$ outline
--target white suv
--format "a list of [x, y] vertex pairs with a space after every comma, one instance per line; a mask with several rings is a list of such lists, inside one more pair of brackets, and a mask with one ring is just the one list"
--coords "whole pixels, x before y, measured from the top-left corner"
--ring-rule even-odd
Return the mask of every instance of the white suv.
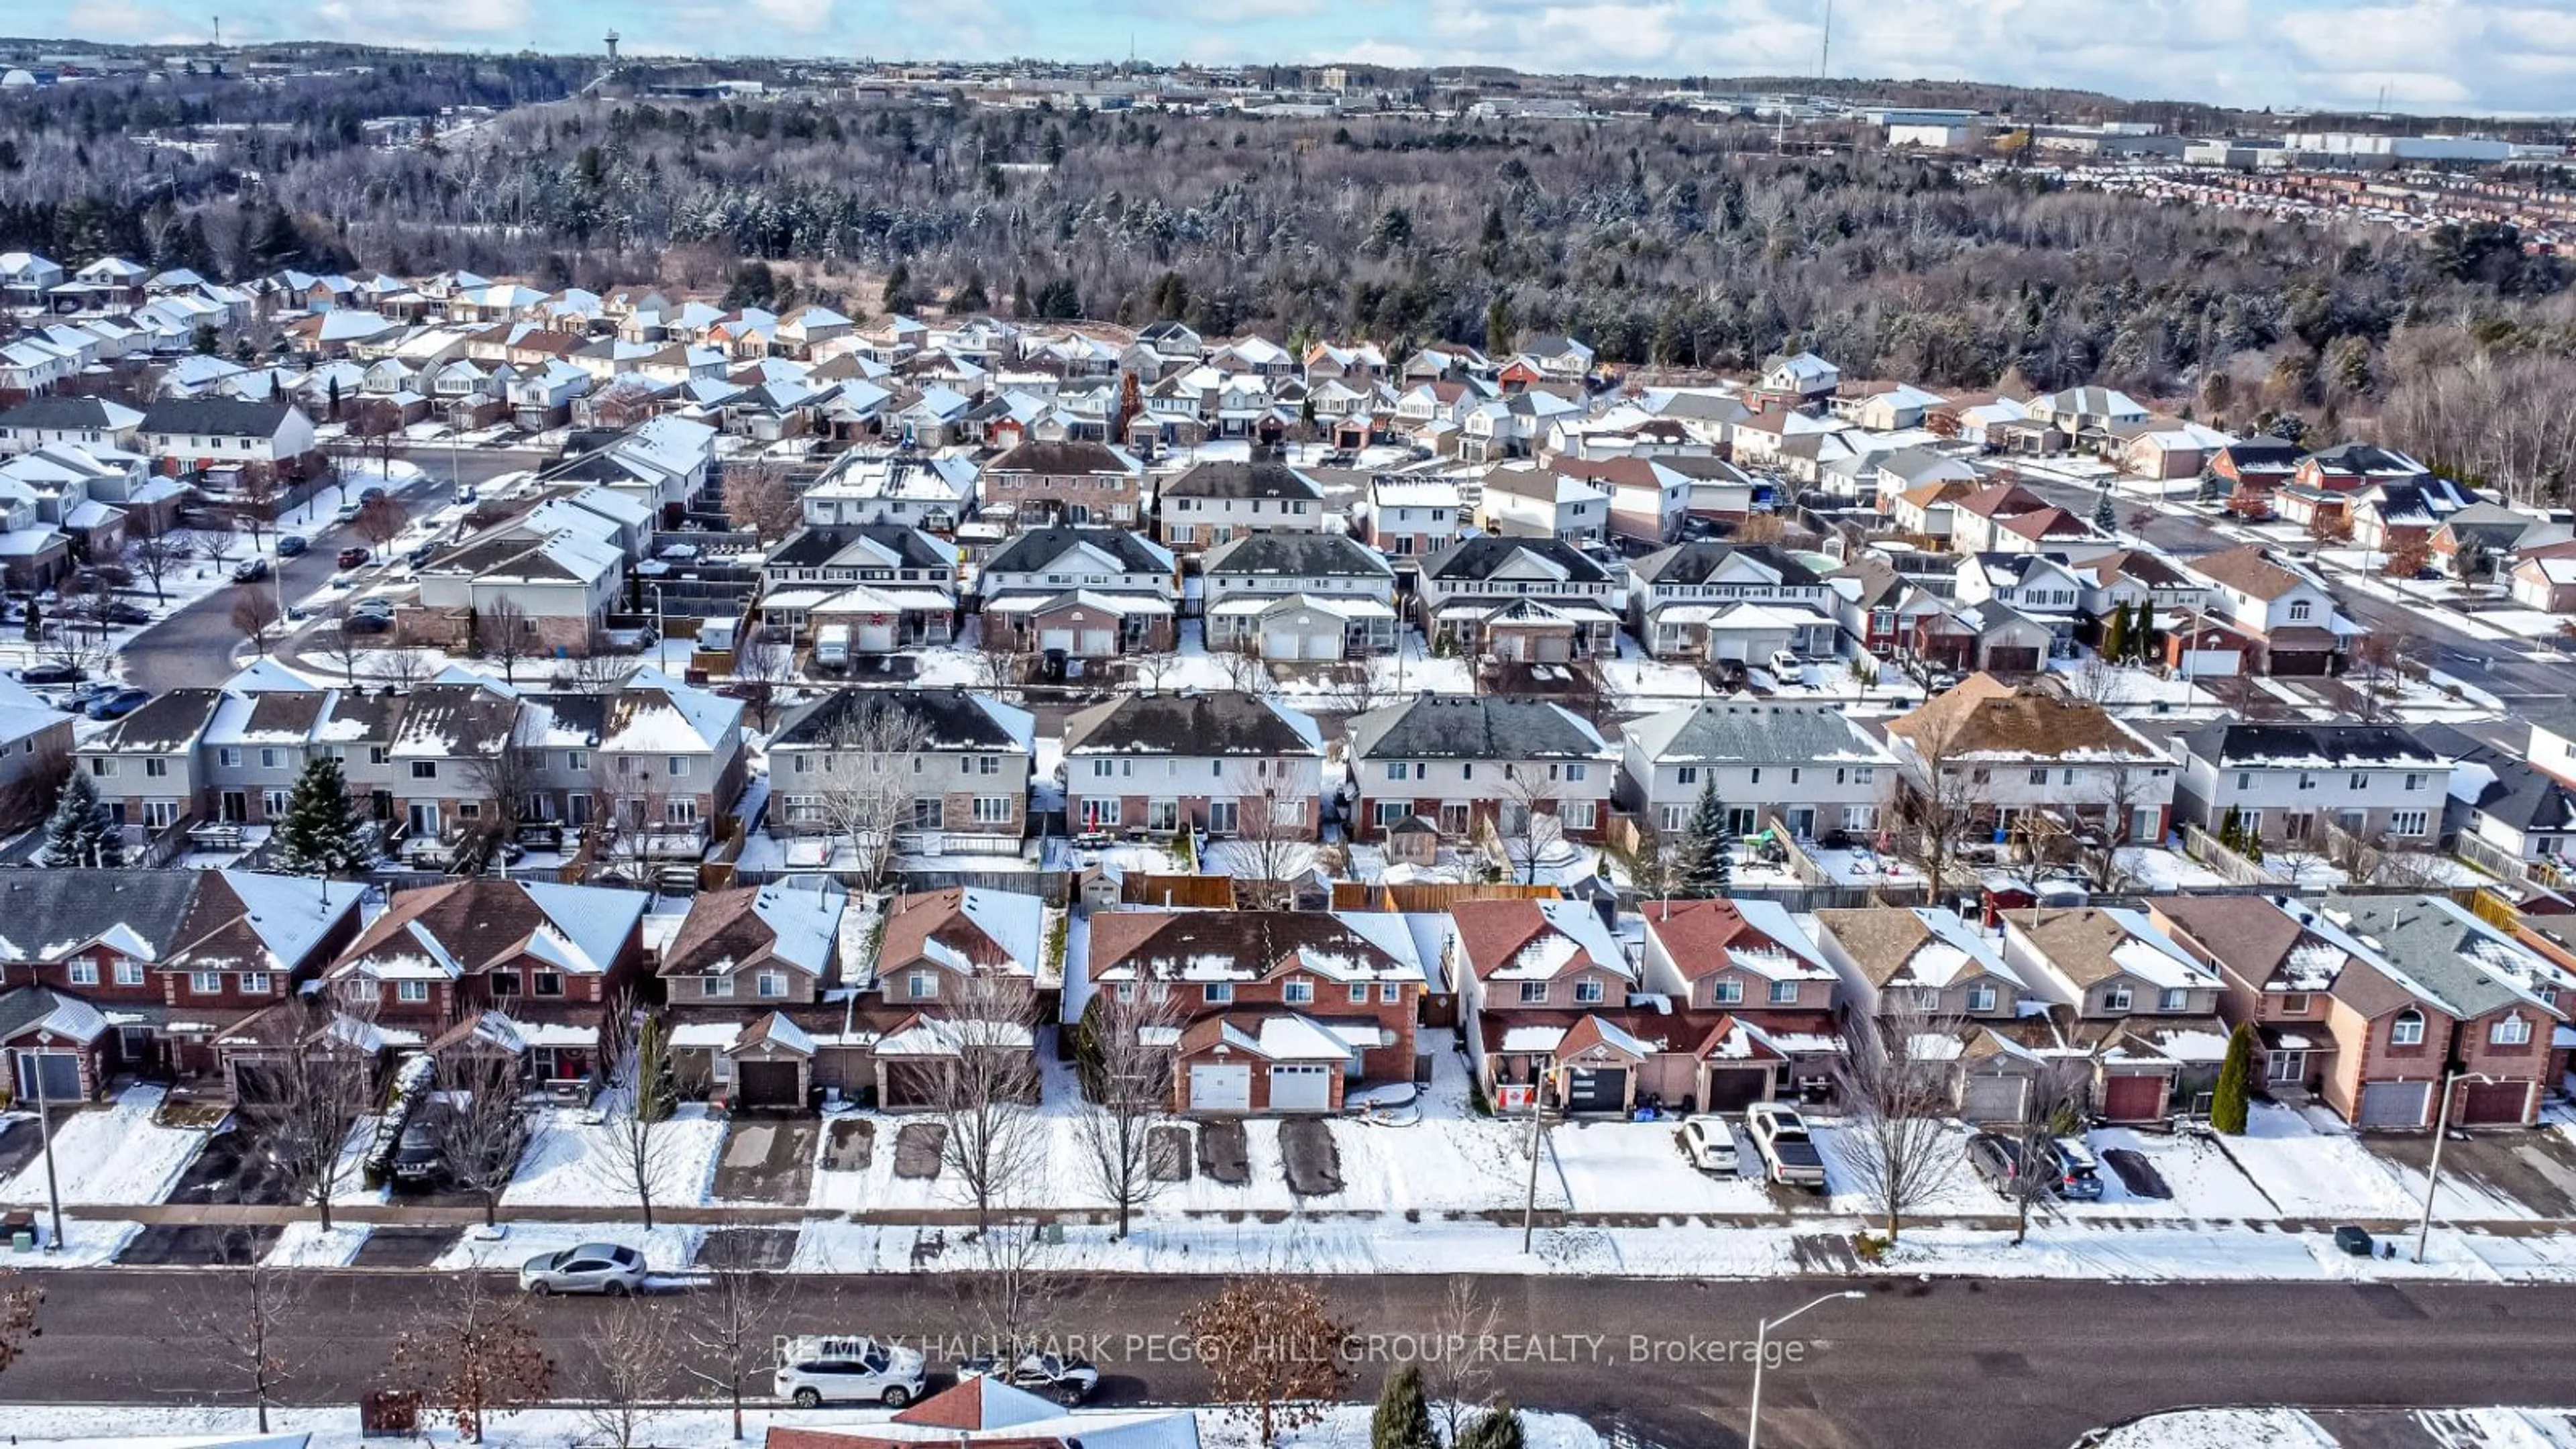
[[779, 1344], [779, 1361], [775, 1373], [775, 1392], [801, 1407], [812, 1408], [827, 1402], [872, 1402], [899, 1409], [921, 1396], [924, 1385], [924, 1356], [916, 1349], [891, 1346], [858, 1335], [782, 1339]]

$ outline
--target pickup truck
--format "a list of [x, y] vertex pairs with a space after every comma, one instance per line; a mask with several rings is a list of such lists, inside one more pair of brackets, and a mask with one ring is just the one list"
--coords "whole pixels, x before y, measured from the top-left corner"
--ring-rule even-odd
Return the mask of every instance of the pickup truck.
[[1746, 1128], [1764, 1164], [1766, 1178], [1777, 1184], [1804, 1186], [1823, 1192], [1827, 1184], [1822, 1158], [1796, 1110], [1773, 1103], [1756, 1103], [1746, 1109]]

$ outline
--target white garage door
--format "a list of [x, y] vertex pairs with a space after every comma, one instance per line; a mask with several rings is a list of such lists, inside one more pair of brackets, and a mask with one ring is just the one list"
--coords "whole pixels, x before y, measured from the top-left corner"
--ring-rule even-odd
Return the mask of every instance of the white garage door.
[[1040, 649], [1045, 650], [1059, 650], [1071, 654], [1075, 641], [1074, 631], [1068, 629], [1047, 629], [1040, 632]]
[[2396, 1128], [2419, 1128], [2427, 1124], [2427, 1108], [2431, 1086], [2430, 1082], [2385, 1082], [2366, 1085], [2363, 1092], [2359, 1125], [2363, 1127]]
[[1081, 634], [1081, 654], [1085, 657], [1107, 657], [1116, 653], [1114, 631], [1086, 629]]
[[1267, 631], [1264, 635], [1263, 650], [1264, 657], [1273, 660], [1296, 660], [1302, 658], [1301, 635], [1293, 629]]
[[1190, 1071], [1190, 1106], [1193, 1111], [1245, 1111], [1249, 1109], [1251, 1068], [1247, 1065], [1193, 1065]]
[[1275, 1112], [1329, 1111], [1333, 1068], [1326, 1065], [1294, 1065], [1273, 1065], [1270, 1069], [1270, 1109]]
[[2006, 1075], [1985, 1075], [1968, 1077], [1962, 1092], [1961, 1118], [1972, 1123], [2018, 1122], [2022, 1116], [2024, 1096], [2028, 1083], [2024, 1078]]

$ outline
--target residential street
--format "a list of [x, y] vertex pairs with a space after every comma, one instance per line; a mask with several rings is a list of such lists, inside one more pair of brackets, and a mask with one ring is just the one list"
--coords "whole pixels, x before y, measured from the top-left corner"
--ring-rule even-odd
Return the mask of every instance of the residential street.
[[[1866, 1301], [1826, 1303], [1787, 1332], [1805, 1361], [1776, 1368], [1767, 1380], [1765, 1442], [1783, 1449], [1905, 1444], [1930, 1449], [2060, 1449], [2095, 1424], [2182, 1404], [2285, 1402], [2307, 1406], [2484, 1404], [2530, 1401], [2563, 1379], [2564, 1326], [2576, 1311], [2576, 1288], [1979, 1282], [1862, 1280]], [[1503, 1309], [1497, 1329], [1514, 1360], [1496, 1366], [1495, 1387], [1532, 1407], [1572, 1412], [1670, 1449], [1737, 1445], [1751, 1377], [1743, 1346], [1732, 1364], [1705, 1357], [1710, 1341], [1751, 1337], [1755, 1316], [1776, 1316], [1853, 1282], [1834, 1278], [1714, 1283], [1494, 1276], [1478, 1283]], [[237, 1306], [241, 1278], [228, 1270], [47, 1272], [42, 1329], [0, 1390], [17, 1401], [158, 1403], [230, 1395], [227, 1375], [191, 1344], [190, 1322]], [[382, 1381], [391, 1338], [429, 1298], [417, 1272], [324, 1274], [288, 1332], [294, 1401], [344, 1404]], [[1205, 1395], [1204, 1377], [1189, 1363], [1157, 1362], [1143, 1337], [1166, 1334], [1214, 1280], [1162, 1277], [1079, 1280], [1050, 1316], [1092, 1340], [1109, 1402], [1190, 1402]], [[782, 1277], [778, 1331], [834, 1329], [914, 1337], [971, 1333], [977, 1320], [958, 1277]], [[1445, 1278], [1330, 1279], [1336, 1305], [1358, 1334], [1439, 1334]], [[550, 1299], [529, 1305], [562, 1369], [559, 1393], [590, 1389], [580, 1337], [611, 1305]], [[1659, 1363], [1629, 1338], [1680, 1346]], [[1355, 1393], [1372, 1393], [1378, 1371], [1365, 1368]]]
[[[123, 654], [124, 673], [129, 682], [157, 693], [180, 687], [218, 685], [235, 673], [232, 654], [244, 638], [231, 619], [232, 595], [228, 588], [219, 588], [137, 636]], [[415, 517], [444, 506], [453, 499], [459, 480], [476, 484], [535, 465], [537, 454], [501, 451], [458, 453], [452, 470], [447, 450], [427, 447], [409, 456], [422, 473], [395, 493], [407, 512]], [[332, 521], [326, 509], [321, 526], [307, 531], [312, 545], [305, 554], [282, 562], [278, 591], [291, 605], [338, 572], [333, 556], [341, 546], [358, 541], [348, 526]], [[338, 506], [338, 493], [326, 487], [319, 498], [330, 507]], [[263, 538], [264, 549], [273, 549], [273, 535]]]

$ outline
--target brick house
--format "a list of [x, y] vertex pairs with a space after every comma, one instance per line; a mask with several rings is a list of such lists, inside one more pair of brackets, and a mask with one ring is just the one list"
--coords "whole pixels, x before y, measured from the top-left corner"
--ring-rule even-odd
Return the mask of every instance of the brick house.
[[2160, 842], [2169, 828], [2176, 783], [2174, 761], [2134, 729], [2096, 704], [2011, 687], [1980, 673], [1887, 724], [1888, 744], [1902, 771], [1919, 786], [1951, 792], [1979, 821], [2007, 831], [2025, 814], [2041, 811], [2066, 822], [2107, 829], [2120, 841]]
[[811, 1028], [779, 1031], [768, 1019], [778, 1012], [797, 1020], [839, 982], [841, 925], [848, 895], [828, 882], [815, 890], [781, 884], [703, 892], [693, 898], [679, 929], [661, 952], [656, 968], [673, 1021], [672, 1047], [683, 1079], [706, 1084], [711, 1098], [730, 1109], [803, 1108], [817, 1082], [819, 1044]]
[[1130, 527], [1143, 524], [1142, 465], [1133, 457], [1102, 442], [1068, 439], [1060, 441], [1024, 441], [986, 463], [981, 476], [982, 502], [987, 513], [1008, 508], [1016, 529], [1056, 525]]
[[1427, 977], [1405, 920], [1397, 913], [1157, 910], [1106, 911], [1091, 916], [1083, 976], [1067, 979], [1065, 1010], [1077, 1019], [1091, 993], [1104, 991], [1168, 1006], [1181, 1020], [1175, 1050], [1175, 1108], [1193, 1114], [1271, 1114], [1340, 1111], [1350, 1087], [1416, 1079], [1415, 1023]]
[[2212, 1092], [2227, 1049], [2229, 1026], [2218, 1014], [2223, 981], [2219, 973], [2184, 949], [2145, 913], [2134, 909], [2089, 907], [2005, 913], [2001, 953], [2051, 1011], [2029, 1019], [2012, 1038], [2062, 1056], [2071, 1048], [2090, 1060], [2089, 1109], [2112, 1122], [2154, 1122]]
[[1553, 701], [1492, 696], [1425, 695], [1351, 718], [1349, 748], [1352, 837], [1370, 841], [1401, 820], [1417, 815], [1432, 822], [1450, 839], [1464, 839], [1491, 829], [1507, 837], [1522, 834], [1531, 812], [1553, 818], [1556, 834], [1585, 840], [1598, 838], [1616, 780], [1619, 754], [1589, 723]]
[[1064, 761], [1067, 824], [1087, 831], [1139, 831], [1162, 836], [1184, 828], [1215, 836], [1283, 832], [1298, 840], [1315, 839], [1319, 826], [1323, 740], [1313, 718], [1254, 694], [1128, 695], [1071, 715], [1064, 726]]
[[477, 877], [399, 895], [329, 968], [325, 979], [344, 1002], [372, 1013], [378, 1026], [430, 1033], [487, 1010], [502, 1009], [518, 1020], [596, 1022], [610, 1002], [635, 991], [645, 978], [642, 918], [650, 897], [640, 891]]
[[1269, 450], [1257, 448], [1249, 461], [1216, 460], [1197, 463], [1165, 482], [1156, 499], [1157, 537], [1177, 553], [1196, 552], [1251, 533], [1288, 532], [1315, 533], [1325, 530], [1327, 509], [1323, 490], [1316, 481]]

